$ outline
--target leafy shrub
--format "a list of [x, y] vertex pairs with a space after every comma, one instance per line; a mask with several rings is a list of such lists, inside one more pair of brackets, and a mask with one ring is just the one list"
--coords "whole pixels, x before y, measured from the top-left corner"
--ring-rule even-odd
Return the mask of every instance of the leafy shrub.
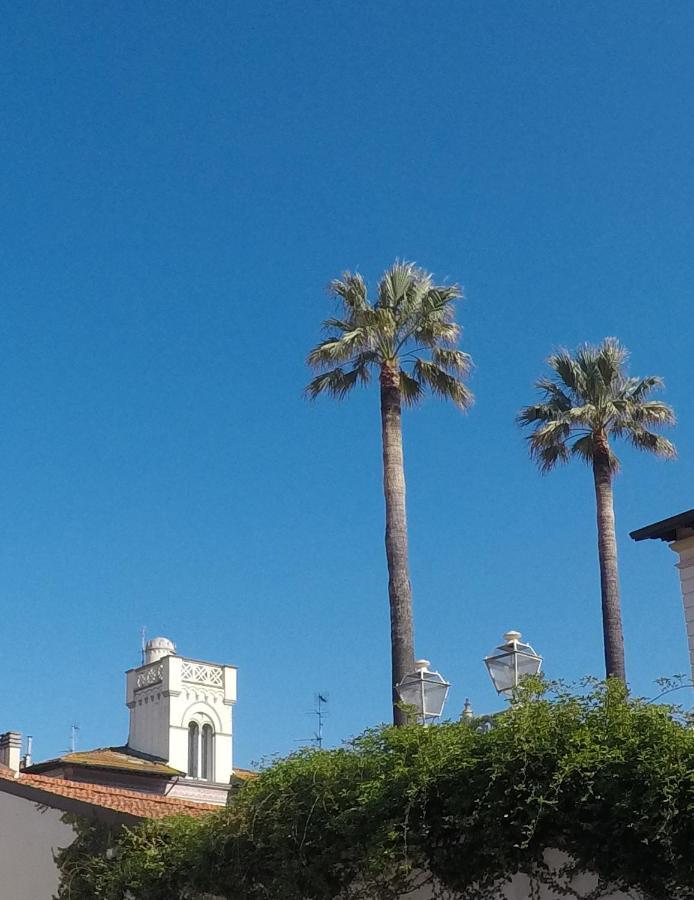
[[[599, 875], [598, 892], [633, 889], [651, 900], [694, 899], [694, 731], [668, 707], [629, 698], [620, 682], [592, 683], [581, 695], [532, 681], [495, 720], [491, 730], [478, 730], [475, 721], [372, 729], [338, 750], [303, 750], [270, 766], [238, 793], [231, 806], [200, 820], [176, 818], [123, 831], [112, 861], [99, 852], [72, 855], [63, 869], [66, 880], [76, 866], [92, 880], [84, 893], [70, 893], [71, 899], [123, 900], [129, 894], [139, 900], [168, 900], [214, 895], [235, 900], [329, 900], [333, 898], [396, 898], [429, 877], [435, 888], [466, 899], [498, 897], [498, 886], [518, 871], [565, 892], [568, 878], [584, 870]], [[572, 861], [559, 876], [545, 865], [544, 851], [549, 847], [564, 851]]]

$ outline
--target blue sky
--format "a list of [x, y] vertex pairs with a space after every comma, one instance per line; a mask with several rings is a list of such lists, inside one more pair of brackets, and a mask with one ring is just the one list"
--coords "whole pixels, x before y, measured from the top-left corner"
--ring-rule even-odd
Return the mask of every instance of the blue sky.
[[543, 479], [533, 468], [513, 421], [551, 349], [616, 334], [631, 349], [634, 374], [662, 374], [677, 415], [678, 462], [666, 464], [625, 450], [616, 492], [628, 672], [635, 691], [648, 694], [656, 677], [689, 670], [674, 556], [661, 543], [633, 544], [629, 530], [693, 506], [692, 302], [694, 291], [694, 9], [690, 3], [613, 2], [245, 3], [3, 3], [2, 92], [0, 394], [0, 571], [3, 728], [33, 733], [37, 758], [66, 749], [71, 721], [79, 722], [81, 748], [120, 743], [127, 734], [123, 671], [138, 661], [139, 628], [171, 636], [184, 654], [240, 666], [235, 748], [240, 765], [292, 750], [314, 730], [310, 711], [316, 690], [330, 693], [326, 737], [332, 744], [388, 717], [389, 645], [377, 394], [367, 390], [343, 404], [304, 401], [305, 357], [331, 307], [324, 286], [345, 268], [357, 268], [372, 282], [398, 256], [465, 286], [463, 348], [474, 356], [476, 405], [467, 416], [432, 400], [405, 418], [405, 442], [417, 650], [454, 682], [448, 712], [457, 715], [467, 695], [479, 712], [499, 707], [481, 662], [507, 628], [519, 628], [545, 656], [547, 673], [572, 679], [602, 670], [602, 649], [591, 477], [577, 464]]

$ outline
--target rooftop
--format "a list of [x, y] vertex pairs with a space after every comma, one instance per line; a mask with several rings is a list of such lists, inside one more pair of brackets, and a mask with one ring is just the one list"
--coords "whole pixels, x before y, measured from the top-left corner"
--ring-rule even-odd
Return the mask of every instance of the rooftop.
[[686, 529], [694, 529], [694, 508], [687, 511], [643, 527], [630, 533], [630, 537], [636, 541], [648, 539], [659, 539], [665, 541], [671, 542], [683, 537], [683, 535], [678, 533]]
[[201, 816], [220, 809], [219, 805], [215, 805], [140, 792], [116, 787], [92, 784], [33, 774], [21, 773], [17, 775], [4, 768], [0, 772], [0, 790], [43, 805], [71, 812], [86, 812], [100, 809], [107, 810], [129, 819], [159, 819], [174, 815]]
[[61, 766], [76, 766], [129, 772], [169, 778], [180, 776], [186, 774], [168, 765], [164, 760], [137, 753], [126, 746], [121, 747], [100, 748], [89, 751], [80, 751], [68, 753], [56, 758], [34, 764], [26, 768], [24, 772], [38, 774], [55, 769]]

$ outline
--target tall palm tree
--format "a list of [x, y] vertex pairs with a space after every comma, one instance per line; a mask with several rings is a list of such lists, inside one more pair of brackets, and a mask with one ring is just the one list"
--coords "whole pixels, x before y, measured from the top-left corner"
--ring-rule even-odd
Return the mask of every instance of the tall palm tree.
[[520, 426], [531, 426], [533, 432], [528, 436], [530, 453], [543, 473], [576, 456], [591, 465], [595, 489], [606, 675], [626, 680], [613, 502], [613, 478], [621, 465], [611, 446], [611, 438], [624, 438], [636, 448], [668, 459], [677, 455], [673, 444], [652, 429], [674, 424], [675, 418], [672, 408], [664, 402], [648, 399], [653, 391], [664, 386], [662, 380], [654, 376], [640, 378], [627, 376], [626, 369], [628, 351], [614, 338], [606, 338], [599, 346], [583, 345], [573, 354], [562, 349], [547, 360], [554, 377], [539, 379], [536, 384], [542, 402], [523, 408], [518, 417]]
[[414, 660], [412, 601], [408, 559], [408, 542], [401, 423], [401, 405], [416, 405], [422, 398], [426, 389], [465, 410], [472, 402], [472, 394], [463, 382], [471, 367], [471, 358], [455, 347], [461, 329], [454, 321], [454, 301], [462, 295], [458, 285], [437, 285], [430, 274], [407, 262], [396, 262], [380, 279], [376, 301], [369, 300], [365, 283], [360, 274], [347, 272], [330, 284], [330, 292], [340, 305], [339, 318], [330, 318], [322, 324], [328, 336], [309, 353], [307, 363], [319, 373], [307, 387], [307, 396], [314, 398], [324, 393], [342, 400], [357, 384], [368, 384], [374, 369], [379, 374], [386, 526], [385, 535], [391, 627], [393, 716], [395, 724], [402, 724], [406, 717], [399, 707], [395, 687], [412, 668]]

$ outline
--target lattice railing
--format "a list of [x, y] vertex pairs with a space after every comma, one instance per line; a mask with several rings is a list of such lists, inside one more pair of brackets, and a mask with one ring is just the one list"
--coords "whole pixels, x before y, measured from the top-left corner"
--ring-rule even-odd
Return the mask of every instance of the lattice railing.
[[159, 683], [163, 680], [163, 664], [161, 663], [152, 665], [138, 674], [137, 676], [135, 689], [141, 689]]
[[222, 667], [208, 664], [184, 661], [182, 665], [182, 669], [181, 676], [183, 681], [219, 687], [223, 687], [223, 671]]

